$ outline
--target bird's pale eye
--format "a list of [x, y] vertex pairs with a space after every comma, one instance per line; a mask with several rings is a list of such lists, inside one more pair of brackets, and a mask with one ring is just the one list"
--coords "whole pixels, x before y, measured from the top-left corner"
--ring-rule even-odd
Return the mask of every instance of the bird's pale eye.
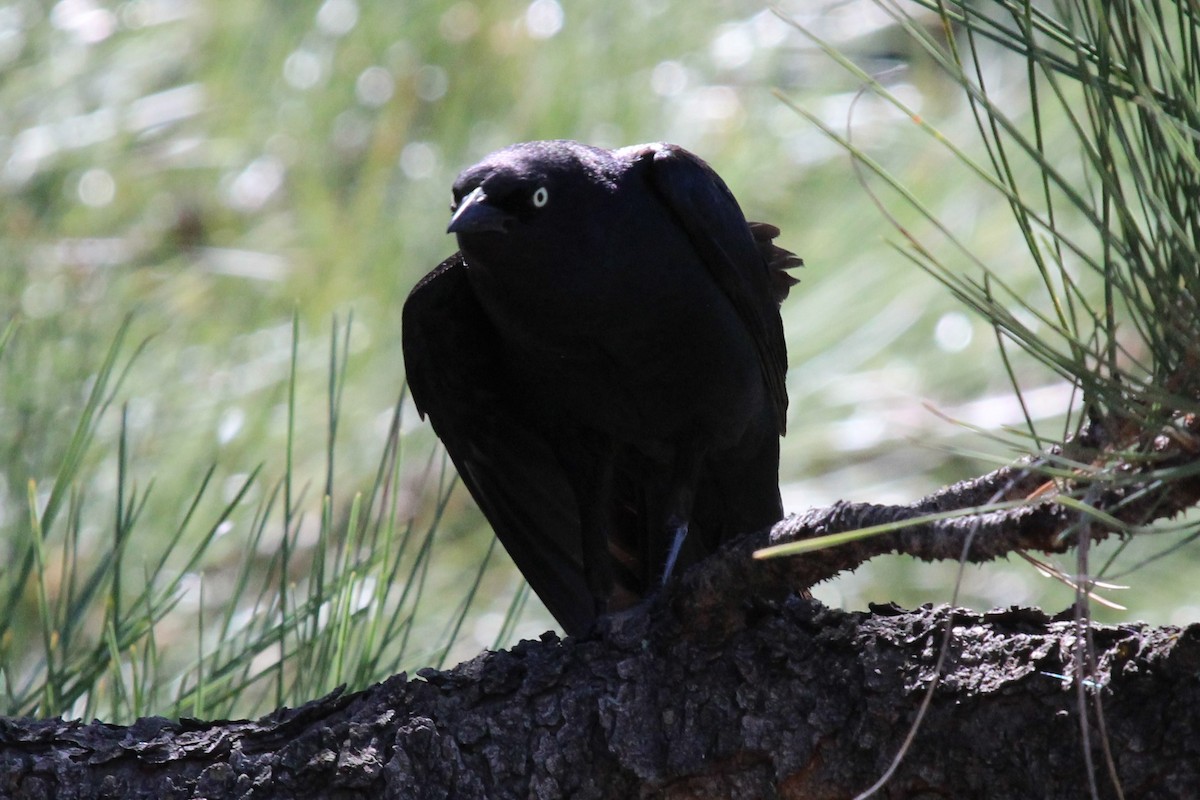
[[545, 207], [549, 198], [548, 191], [544, 186], [536, 188], [532, 196], [532, 203], [535, 208], [541, 208]]

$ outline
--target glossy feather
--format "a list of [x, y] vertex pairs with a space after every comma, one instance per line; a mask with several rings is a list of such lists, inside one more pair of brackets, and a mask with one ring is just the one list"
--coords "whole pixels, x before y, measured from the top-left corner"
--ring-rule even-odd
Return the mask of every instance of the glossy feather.
[[778, 488], [779, 439], [786, 423], [786, 351], [778, 306], [795, 280], [784, 271], [801, 262], [773, 242], [778, 228], [746, 221], [730, 190], [703, 161], [678, 147], [656, 143], [609, 151], [564, 141], [525, 143], [494, 153], [459, 176], [452, 224], [461, 248], [415, 286], [403, 310], [403, 346], [408, 378], [418, 410], [428, 416], [466, 484], [522, 573], [568, 633], [583, 632], [601, 612], [625, 607], [652, 592], [662, 572], [674, 524], [689, 524], [678, 568], [692, 564], [730, 537], [771, 524], [781, 516]]

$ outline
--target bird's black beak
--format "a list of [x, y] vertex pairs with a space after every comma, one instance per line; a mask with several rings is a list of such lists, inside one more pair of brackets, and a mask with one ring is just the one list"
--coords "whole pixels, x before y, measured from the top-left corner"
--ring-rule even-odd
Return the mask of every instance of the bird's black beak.
[[508, 223], [512, 220], [512, 216], [491, 204], [482, 186], [476, 188], [463, 198], [454, 212], [447, 229], [447, 233], [475, 233], [488, 231], [503, 232], [507, 230]]

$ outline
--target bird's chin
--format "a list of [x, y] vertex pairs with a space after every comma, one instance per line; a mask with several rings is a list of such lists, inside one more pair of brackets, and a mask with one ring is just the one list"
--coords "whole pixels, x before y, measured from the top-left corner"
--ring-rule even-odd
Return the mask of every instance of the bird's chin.
[[486, 260], [503, 259], [507, 249], [508, 239], [503, 231], [486, 231], [480, 232], [460, 233], [456, 235], [459, 249], [468, 262]]
[[490, 243], [494, 244], [506, 237], [506, 231], [502, 230], [474, 230], [472, 231], [462, 231], [454, 233], [461, 249], [477, 249], [481, 246], [485, 246]]

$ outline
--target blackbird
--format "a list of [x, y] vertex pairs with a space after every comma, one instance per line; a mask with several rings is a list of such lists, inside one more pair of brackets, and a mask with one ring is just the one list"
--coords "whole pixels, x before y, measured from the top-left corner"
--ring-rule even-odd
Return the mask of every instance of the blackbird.
[[714, 551], [726, 539], [773, 524], [782, 516], [778, 479], [779, 445], [786, 418], [786, 351], [779, 306], [796, 280], [783, 271], [802, 261], [773, 243], [779, 228], [747, 221], [727, 186], [703, 160], [675, 145], [654, 143], [609, 150], [558, 139], [517, 144], [490, 154], [455, 180], [448, 232], [456, 234], [459, 250], [417, 283], [403, 307], [402, 342], [409, 386], [417, 409], [431, 421], [466, 485], [529, 584], [569, 635], [587, 631], [601, 614], [626, 608], [653, 592], [670, 575]]

